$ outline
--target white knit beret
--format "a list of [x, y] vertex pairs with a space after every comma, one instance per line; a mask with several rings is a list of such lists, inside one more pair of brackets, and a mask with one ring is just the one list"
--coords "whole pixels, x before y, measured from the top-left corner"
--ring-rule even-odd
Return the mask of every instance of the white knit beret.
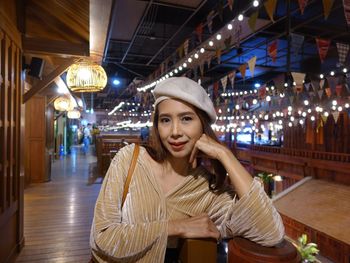
[[194, 81], [188, 78], [184, 77], [173, 77], [164, 80], [157, 84], [153, 92], [155, 100], [155, 107], [162, 101], [166, 99], [173, 98], [179, 99], [188, 103], [202, 110], [207, 113], [210, 119], [211, 124], [215, 123], [217, 117], [215, 109], [213, 104], [211, 100], [206, 92], [203, 87]]

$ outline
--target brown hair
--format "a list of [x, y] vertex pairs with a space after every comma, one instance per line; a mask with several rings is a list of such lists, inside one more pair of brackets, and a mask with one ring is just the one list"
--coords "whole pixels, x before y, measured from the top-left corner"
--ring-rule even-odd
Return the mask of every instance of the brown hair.
[[[158, 125], [159, 111], [157, 106], [153, 115], [153, 126], [150, 135], [149, 144], [145, 146], [147, 151], [153, 159], [161, 163], [165, 161], [169, 153], [164, 146], [161, 141], [158, 129]], [[209, 181], [209, 189], [214, 192], [223, 192], [225, 185], [226, 171], [220, 161], [207, 158], [198, 158], [198, 163], [211, 164], [207, 168], [210, 172], [210, 176], [205, 178]], [[210, 125], [210, 119], [208, 115], [203, 111], [194, 106], [193, 107], [199, 118], [203, 128], [203, 133], [216, 141], [220, 143]]]

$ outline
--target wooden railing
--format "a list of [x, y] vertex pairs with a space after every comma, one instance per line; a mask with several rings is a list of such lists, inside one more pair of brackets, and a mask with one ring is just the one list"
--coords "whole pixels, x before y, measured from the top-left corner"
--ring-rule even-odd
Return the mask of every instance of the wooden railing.
[[249, 147], [250, 150], [255, 151], [271, 153], [282, 154], [296, 157], [300, 157], [314, 159], [333, 161], [340, 162], [350, 162], [350, 154], [340, 153], [325, 152], [317, 151], [313, 151], [294, 149], [290, 148], [263, 146], [257, 145], [253, 145]]
[[96, 141], [96, 153], [97, 157], [98, 175], [103, 177], [107, 171], [111, 161], [120, 148], [124, 147], [127, 144], [136, 143], [140, 142], [140, 137], [133, 135], [122, 135], [110, 134], [101, 135], [97, 136]]

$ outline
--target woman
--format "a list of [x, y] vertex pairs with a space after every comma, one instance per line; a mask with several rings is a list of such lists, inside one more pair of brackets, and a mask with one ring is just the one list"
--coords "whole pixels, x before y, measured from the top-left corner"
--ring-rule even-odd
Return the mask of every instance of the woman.
[[[202, 87], [188, 78], [178, 77], [164, 80], [154, 88], [155, 108], [150, 147], [141, 147], [140, 153], [125, 203], [121, 210], [121, 202], [125, 178], [129, 167], [134, 145], [127, 146], [120, 150], [112, 162], [105, 178], [96, 204], [90, 242], [95, 262], [164, 262], [166, 248], [176, 246], [176, 238], [228, 238], [239, 235], [266, 246], [272, 246], [280, 242], [284, 235], [284, 228], [280, 217], [262, 188], [260, 182], [252, 178], [228, 148], [219, 143], [209, 124], [216, 122], [216, 112], [210, 99]], [[204, 157], [210, 161], [210, 172], [200, 163]], [[228, 187], [225, 179], [227, 174], [232, 187]]]

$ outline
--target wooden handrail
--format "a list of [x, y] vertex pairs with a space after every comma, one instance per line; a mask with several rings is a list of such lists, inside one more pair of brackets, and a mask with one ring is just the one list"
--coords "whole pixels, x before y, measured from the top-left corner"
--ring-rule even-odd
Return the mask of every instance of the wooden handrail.
[[228, 263], [234, 263], [238, 262], [243, 263], [253, 263], [257, 262], [264, 263], [275, 263], [279, 262], [290, 263], [295, 263], [300, 262], [301, 258], [295, 247], [288, 241], [284, 240], [279, 244], [273, 247], [265, 247], [253, 242], [240, 237], [236, 237], [229, 241], [228, 250]]

